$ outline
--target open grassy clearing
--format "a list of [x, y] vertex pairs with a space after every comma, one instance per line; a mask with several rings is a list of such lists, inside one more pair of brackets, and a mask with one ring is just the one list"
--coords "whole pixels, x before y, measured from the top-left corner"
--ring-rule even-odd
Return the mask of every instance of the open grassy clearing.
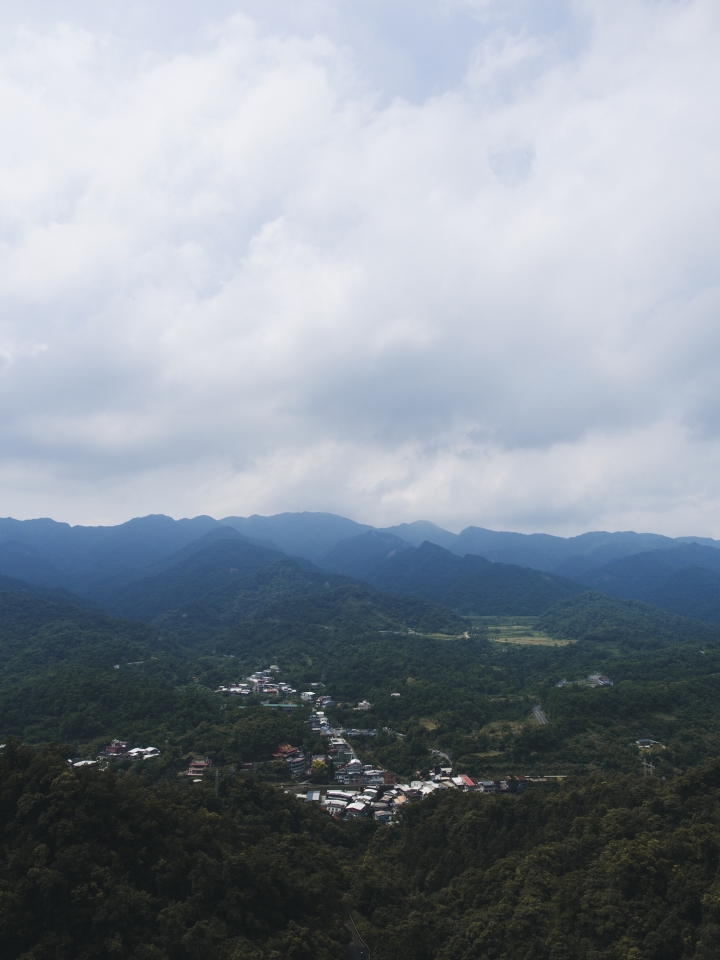
[[527, 645], [558, 647], [566, 646], [574, 643], [577, 641], [570, 639], [557, 640], [544, 635], [509, 635], [489, 636], [488, 639], [494, 642]]
[[577, 641], [565, 639], [556, 639], [544, 632], [533, 629], [536, 618], [532, 617], [473, 617], [473, 626], [486, 629], [488, 640], [500, 643], [543, 646], [566, 646]]
[[421, 718], [418, 722], [424, 729], [431, 732], [437, 729], [439, 725], [438, 722], [430, 718]]

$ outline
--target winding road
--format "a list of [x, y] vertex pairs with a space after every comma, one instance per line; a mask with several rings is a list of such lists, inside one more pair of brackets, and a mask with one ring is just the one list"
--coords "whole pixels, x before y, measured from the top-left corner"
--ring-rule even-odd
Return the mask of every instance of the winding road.
[[549, 722], [547, 717], [541, 708], [539, 704], [533, 707], [533, 712], [537, 720], [540, 725], [545, 725]]

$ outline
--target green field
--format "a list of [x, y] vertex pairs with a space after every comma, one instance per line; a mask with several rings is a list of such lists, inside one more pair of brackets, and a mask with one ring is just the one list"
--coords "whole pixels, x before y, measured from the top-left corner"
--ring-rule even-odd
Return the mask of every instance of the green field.
[[476, 616], [471, 618], [475, 629], [486, 629], [488, 639], [495, 642], [534, 646], [566, 646], [576, 641], [569, 639], [555, 639], [547, 633], [532, 628], [538, 618], [533, 617], [493, 616], [484, 617]]

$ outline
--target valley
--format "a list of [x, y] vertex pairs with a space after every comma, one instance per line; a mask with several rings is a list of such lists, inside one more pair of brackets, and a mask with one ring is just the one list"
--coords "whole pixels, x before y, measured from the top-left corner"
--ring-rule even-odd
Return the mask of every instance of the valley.
[[[426, 837], [457, 828], [466, 815], [478, 823], [476, 839], [499, 817], [508, 838], [483, 863], [488, 878], [505, 869], [505, 858], [532, 858], [535, 843], [553, 850], [558, 838], [520, 825], [524, 818], [561, 822], [571, 838], [594, 808], [625, 810], [627, 844], [655, 829], [672, 845], [677, 803], [688, 817], [713, 817], [718, 791], [698, 794], [700, 782], [715, 782], [720, 743], [720, 623], [679, 614], [634, 598], [612, 596], [539, 571], [479, 558], [447, 559], [445, 547], [404, 546], [394, 580], [357, 579], [222, 524], [184, 542], [168, 537], [165, 556], [143, 544], [131, 573], [133, 550], [122, 546], [122, 565], [105, 543], [108, 579], [87, 579], [90, 559], [64, 569], [61, 549], [49, 555], [65, 583], [23, 581], [11, 567], [0, 584], [0, 722], [6, 865], [1, 880], [22, 899], [2, 915], [11, 956], [48, 949], [42, 924], [19, 929], [15, 916], [36, 916], [29, 871], [14, 844], [44, 845], [56, 873], [70, 854], [45, 834], [61, 788], [78, 797], [77, 810], [103, 809], [120, 831], [138, 832], [127, 805], [170, 810], [168, 825], [216, 815], [207, 837], [228, 892], [246, 881], [226, 864], [310, 843], [313, 851], [296, 877], [297, 882], [333, 886], [350, 902], [357, 929], [376, 956], [464, 957], [453, 929], [474, 940], [475, 907], [445, 900], [451, 890], [475, 889], [471, 867], [460, 855], [452, 866], [438, 848], [429, 862]], [[252, 925], [248, 907], [207, 906], [220, 946], [198, 948], [210, 956], [279, 956], [291, 949], [276, 937], [294, 937], [316, 956], [341, 956], [347, 939], [340, 903], [329, 897], [326, 913], [302, 899], [296, 888], [274, 886], [268, 895], [287, 915], [287, 927]], [[192, 894], [190, 888], [164, 887], [128, 866], [126, 889], [154, 904], [147, 916], [156, 917]], [[595, 868], [569, 854], [567, 870], [587, 885], [617, 833], [598, 834]], [[152, 862], [204, 862], [188, 836], [169, 860], [160, 840]], [[206, 944], [206, 920], [186, 903], [178, 929]], [[406, 924], [416, 901], [435, 919], [422, 944]], [[143, 936], [162, 956], [184, 958], [191, 953], [149, 929]], [[386, 535], [363, 531], [358, 549], [366, 561]], [[398, 891], [384, 910], [367, 886], [384, 891], [391, 876]], [[632, 818], [649, 804], [661, 812], [654, 826]], [[597, 956], [615, 958], [617, 937], [605, 946], [589, 937]], [[92, 827], [66, 812], [82, 846]], [[560, 917], [537, 907], [538, 923], [563, 926]], [[265, 852], [256, 854], [247, 830], [256, 823]], [[76, 849], [86, 871], [103, 870], [102, 859], [88, 859]], [[633, 919], [618, 919], [618, 937], [629, 937]], [[440, 885], [419, 878], [443, 865]], [[706, 936], [698, 919], [690, 934], [698, 944]], [[501, 908], [489, 894], [483, 917]], [[49, 560], [35, 567], [46, 581]], [[446, 931], [443, 908], [456, 919]], [[651, 896], [640, 881], [637, 896]]]

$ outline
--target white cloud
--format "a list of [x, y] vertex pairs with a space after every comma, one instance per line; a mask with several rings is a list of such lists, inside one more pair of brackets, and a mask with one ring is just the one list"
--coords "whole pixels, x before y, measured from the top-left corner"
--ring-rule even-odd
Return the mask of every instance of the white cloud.
[[[204, 26], [179, 4], [189, 26], [164, 45], [155, 33], [82, 12], [56, 24], [50, 7], [36, 3], [0, 54], [0, 376], [3, 512], [95, 523], [147, 512], [235, 514], [328, 508], [380, 524], [425, 517], [455, 528], [468, 524], [574, 532], [590, 527], [627, 527], [720, 535], [718, 328], [720, 277], [717, 254], [720, 63], [720, 14], [711, 2], [588, 2], [528, 9], [488, 3], [420, 3], [405, 41], [397, 19], [410, 8], [397, 4], [343, 7], [330, 18], [325, 4], [297, 3], [294, 18], [272, 20], [252, 3], [233, 16], [225, 3], [211, 8]], [[421, 62], [438, 30], [438, 62], [422, 81]]]

